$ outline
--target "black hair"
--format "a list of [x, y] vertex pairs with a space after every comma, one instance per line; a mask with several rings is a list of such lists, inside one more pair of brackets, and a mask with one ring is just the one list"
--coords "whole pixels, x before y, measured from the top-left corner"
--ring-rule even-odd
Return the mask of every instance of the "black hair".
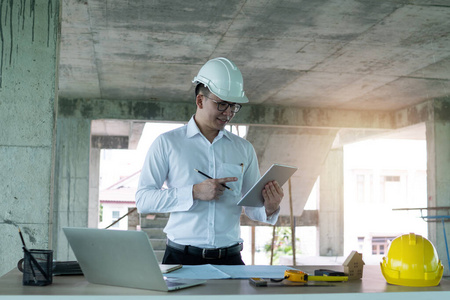
[[200, 83], [198, 84], [197, 85], [195, 89], [195, 96], [196, 96], [201, 93], [202, 94], [207, 97], [209, 97], [210, 93], [211, 93], [210, 91], [204, 84]]

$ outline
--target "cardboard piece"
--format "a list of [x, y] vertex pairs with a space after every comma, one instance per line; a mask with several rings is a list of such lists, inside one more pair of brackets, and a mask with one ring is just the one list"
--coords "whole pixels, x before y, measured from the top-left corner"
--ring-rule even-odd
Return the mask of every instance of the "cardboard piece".
[[344, 268], [344, 273], [347, 274], [349, 280], [352, 280], [361, 279], [363, 275], [363, 267], [365, 264], [363, 260], [362, 259], [362, 254], [357, 252], [358, 251], [352, 251], [348, 257], [346, 259], [343, 264]]

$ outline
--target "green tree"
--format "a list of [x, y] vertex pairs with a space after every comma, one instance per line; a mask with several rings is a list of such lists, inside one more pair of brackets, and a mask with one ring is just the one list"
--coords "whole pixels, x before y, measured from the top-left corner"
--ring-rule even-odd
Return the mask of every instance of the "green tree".
[[[273, 251], [273, 264], [278, 264], [280, 257], [285, 256], [293, 256], [292, 238], [291, 229], [290, 227], [275, 227], [275, 235], [273, 238], [273, 242], [274, 243], [270, 242], [265, 245], [265, 250], [268, 257], [270, 258], [272, 245], [272, 243], [274, 248]], [[296, 254], [300, 254], [299, 247], [299, 242], [300, 242], [299, 238], [295, 238], [295, 244]]]

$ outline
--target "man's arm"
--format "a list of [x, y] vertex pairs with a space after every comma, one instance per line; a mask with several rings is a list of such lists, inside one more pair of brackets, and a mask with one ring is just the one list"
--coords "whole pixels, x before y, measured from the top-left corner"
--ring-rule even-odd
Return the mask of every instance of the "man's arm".
[[161, 213], [179, 211], [187, 211], [192, 207], [193, 203], [192, 189], [193, 185], [188, 185], [176, 188], [165, 189], [163, 186], [168, 174], [169, 166], [167, 155], [167, 151], [160, 136], [154, 142], [149, 149], [144, 164], [142, 168], [135, 199], [137, 208], [140, 213], [160, 212]]

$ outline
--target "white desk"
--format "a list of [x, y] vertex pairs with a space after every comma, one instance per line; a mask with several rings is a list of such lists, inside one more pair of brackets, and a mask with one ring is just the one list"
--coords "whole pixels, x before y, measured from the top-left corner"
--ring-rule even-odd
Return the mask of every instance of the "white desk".
[[[365, 266], [363, 279], [354, 281], [331, 283], [333, 286], [281, 287], [276, 286], [262, 287], [255, 287], [246, 280], [209, 280], [203, 285], [167, 293], [153, 291], [92, 284], [88, 283], [83, 276], [55, 276], [51, 285], [42, 287], [22, 286], [22, 273], [14, 269], [0, 278], [0, 299], [11, 298], [4, 295], [20, 295], [25, 298], [46, 299], [50, 296], [55, 296], [59, 299], [63, 296], [72, 299], [109, 299], [113, 296], [122, 299], [127, 299], [131, 296], [151, 296], [151, 299], [211, 299], [211, 295], [215, 295], [213, 300], [234, 299], [237, 294], [241, 298], [262, 300], [266, 299], [277, 300], [277, 294], [284, 299], [344, 299], [348, 300], [357, 299], [400, 299], [397, 297], [408, 297], [408, 300], [421, 299], [450, 299], [450, 278], [442, 278], [439, 286], [422, 288], [416, 287], [404, 287], [387, 284], [381, 273], [379, 266]], [[296, 266], [311, 275], [315, 269], [326, 268], [337, 270], [342, 270], [340, 266]]]

